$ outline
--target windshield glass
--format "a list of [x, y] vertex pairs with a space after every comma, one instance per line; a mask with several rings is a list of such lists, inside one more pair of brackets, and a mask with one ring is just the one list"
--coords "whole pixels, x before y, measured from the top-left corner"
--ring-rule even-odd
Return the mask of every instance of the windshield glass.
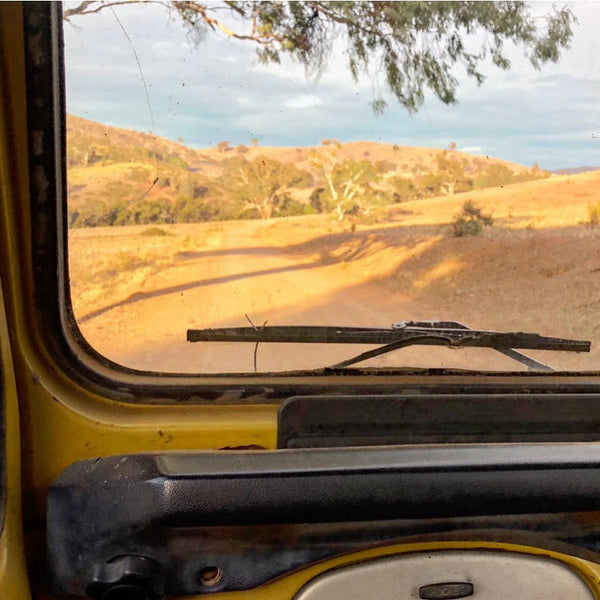
[[[543, 363], [557, 370], [597, 370], [600, 363], [600, 183], [597, 33], [600, 4], [575, 2], [558, 9], [547, 3], [227, 2], [165, 2], [67, 2], [64, 7], [70, 293], [75, 317], [84, 336], [99, 353], [124, 366], [150, 371], [200, 373], [300, 370], [332, 366], [389, 342], [398, 344], [388, 352], [370, 355], [354, 366], [526, 370]], [[398, 343], [396, 322], [454, 323], [481, 331], [520, 332], [591, 342], [591, 352], [543, 350], [505, 338], [466, 348], [453, 334], [427, 335], [428, 345]], [[267, 330], [282, 326], [362, 327], [393, 331], [385, 340], [336, 343], [299, 339], [268, 341]], [[225, 340], [188, 341], [188, 330], [244, 327], [257, 332], [251, 340], [234, 332]], [[533, 358], [533, 364], [516, 360], [510, 349]]]

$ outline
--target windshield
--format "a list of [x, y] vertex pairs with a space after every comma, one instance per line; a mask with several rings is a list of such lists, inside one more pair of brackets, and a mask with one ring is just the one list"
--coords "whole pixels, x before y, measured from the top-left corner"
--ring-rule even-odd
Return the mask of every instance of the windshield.
[[[86, 2], [64, 4], [70, 292], [76, 322], [89, 343], [105, 357], [136, 370], [197, 373], [289, 371], [339, 365], [362, 352], [369, 354], [353, 367], [470, 369], [487, 371], [526, 370], [539, 363], [557, 370], [597, 370], [600, 363], [600, 183], [597, 33], [600, 5], [573, 2], [558, 10], [545, 3], [418, 3]], [[524, 345], [511, 347], [534, 360], [530, 364], [491, 347], [466, 347], [460, 344], [401, 344], [384, 353], [369, 353], [379, 345], [368, 341], [338, 344], [294, 339], [274, 342], [266, 338], [188, 341], [188, 331], [246, 327], [258, 332], [287, 325], [391, 329], [399, 322], [454, 322], [482, 332], [527, 333], [591, 343], [591, 352], [543, 350]]]

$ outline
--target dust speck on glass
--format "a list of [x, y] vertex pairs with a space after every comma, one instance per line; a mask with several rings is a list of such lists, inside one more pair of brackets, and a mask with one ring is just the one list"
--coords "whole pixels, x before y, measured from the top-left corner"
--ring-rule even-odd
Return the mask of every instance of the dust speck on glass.
[[72, 306], [80, 330], [97, 352], [129, 368], [164, 372], [223, 373], [343, 369], [465, 369], [475, 371], [597, 371], [600, 361], [600, 85], [597, 35], [600, 5], [581, 1], [558, 7], [542, 2], [126, 2], [106, 0], [63, 4], [66, 74], [69, 267]]

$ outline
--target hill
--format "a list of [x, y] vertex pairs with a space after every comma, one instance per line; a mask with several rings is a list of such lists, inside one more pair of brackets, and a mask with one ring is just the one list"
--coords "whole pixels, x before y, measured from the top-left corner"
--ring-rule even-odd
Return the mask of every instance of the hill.
[[71, 225], [84, 226], [185, 222], [307, 214], [337, 210], [338, 215], [368, 212], [372, 207], [434, 196], [441, 193], [451, 194], [548, 176], [545, 172], [489, 157], [475, 156], [453, 150], [399, 146], [366, 141], [339, 144], [334, 140], [317, 147], [296, 147], [232, 146], [227, 142], [220, 143], [218, 147], [199, 150], [147, 133], [111, 127], [69, 114], [67, 121], [68, 202]]
[[584, 166], [580, 167], [574, 167], [555, 170], [550, 171], [555, 174], [566, 175], [572, 175], [584, 173], [594, 171], [600, 170], [600, 166], [591, 167], [593, 166]]

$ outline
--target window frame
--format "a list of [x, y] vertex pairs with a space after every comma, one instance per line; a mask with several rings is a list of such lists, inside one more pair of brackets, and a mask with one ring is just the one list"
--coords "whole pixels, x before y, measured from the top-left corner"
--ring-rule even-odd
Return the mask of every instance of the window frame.
[[311, 394], [380, 394], [416, 392], [420, 394], [469, 394], [546, 393], [594, 394], [600, 391], [600, 372], [572, 372], [547, 374], [515, 372], [444, 372], [437, 368], [428, 371], [399, 369], [393, 372], [363, 369], [354, 373], [325, 371], [272, 373], [210, 374], [168, 373], [135, 370], [116, 363], [98, 353], [85, 339], [78, 328], [71, 306], [68, 275], [68, 235], [66, 201], [66, 162], [63, 158], [66, 145], [66, 111], [65, 107], [62, 20], [60, 3], [33, 2], [24, 4], [24, 20], [27, 39], [36, 38], [36, 44], [26, 44], [28, 129], [31, 212], [30, 227], [35, 323], [45, 347], [58, 367], [78, 384], [110, 398], [121, 401], [167, 404], [185, 401], [195, 404], [212, 403], [274, 403], [292, 396]]

